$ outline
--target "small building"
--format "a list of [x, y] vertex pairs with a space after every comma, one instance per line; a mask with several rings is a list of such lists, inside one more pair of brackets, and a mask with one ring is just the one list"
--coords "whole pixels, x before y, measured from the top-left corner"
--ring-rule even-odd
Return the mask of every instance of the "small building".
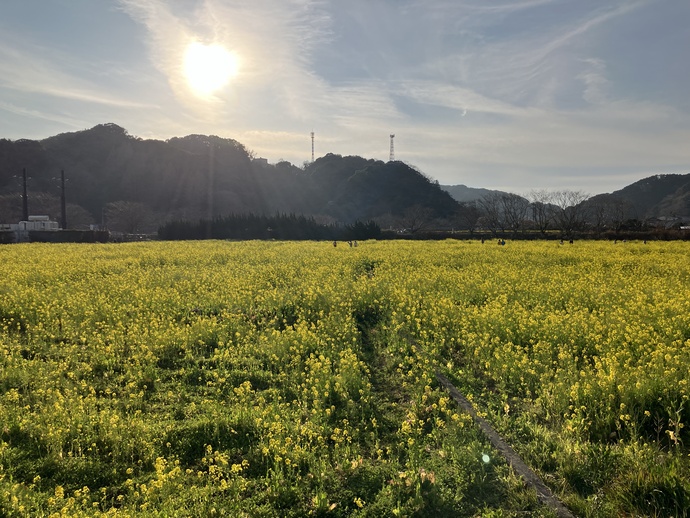
[[0, 243], [35, 242], [61, 243], [72, 242], [85, 243], [106, 242], [110, 240], [110, 233], [106, 230], [93, 229], [89, 230], [70, 230], [60, 229], [58, 222], [51, 220], [49, 216], [41, 215], [29, 216], [28, 220], [20, 222], [16, 224], [0, 224]]
[[30, 232], [37, 231], [59, 231], [59, 223], [50, 219], [49, 215], [30, 215], [27, 221], [21, 221], [16, 224], [10, 224], [4, 223], [0, 224], [0, 231], [7, 235], [3, 237], [2, 242], [26, 242], [30, 240]]
[[37, 230], [59, 230], [59, 223], [55, 221], [52, 221], [48, 215], [30, 215], [27, 221], [20, 221], [18, 225], [18, 230], [27, 232]]

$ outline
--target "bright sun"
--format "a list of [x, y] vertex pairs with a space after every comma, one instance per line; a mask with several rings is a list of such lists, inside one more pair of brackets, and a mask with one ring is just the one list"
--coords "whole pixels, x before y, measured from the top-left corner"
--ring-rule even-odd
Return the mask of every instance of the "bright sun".
[[238, 66], [237, 59], [235, 55], [222, 46], [217, 44], [207, 45], [197, 42], [193, 42], [187, 48], [184, 59], [184, 73], [188, 83], [196, 94], [204, 97], [209, 96], [228, 84], [232, 77], [236, 75]]

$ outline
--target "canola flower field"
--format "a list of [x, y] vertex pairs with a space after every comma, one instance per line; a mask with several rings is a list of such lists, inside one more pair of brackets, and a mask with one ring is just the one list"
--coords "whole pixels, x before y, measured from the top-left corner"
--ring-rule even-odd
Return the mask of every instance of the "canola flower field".
[[485, 440], [470, 418], [457, 408], [435, 380], [436, 369], [450, 378], [576, 516], [688, 516], [690, 505], [689, 407], [690, 327], [690, 243], [524, 242], [365, 242], [356, 247], [326, 243], [204, 241], [85, 245], [20, 244], [0, 249], [0, 516], [554, 516]]

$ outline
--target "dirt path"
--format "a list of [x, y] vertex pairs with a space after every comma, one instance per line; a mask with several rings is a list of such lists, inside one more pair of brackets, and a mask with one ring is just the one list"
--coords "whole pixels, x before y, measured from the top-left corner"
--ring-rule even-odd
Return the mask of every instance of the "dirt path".
[[442, 373], [436, 372], [436, 378], [446, 389], [455, 402], [465, 411], [471, 415], [476, 423], [491, 443], [506, 459], [516, 472], [529, 484], [534, 487], [541, 502], [554, 510], [560, 518], [575, 518], [573, 514], [559, 501], [540, 478], [520, 457], [512, 448], [493, 428], [489, 422], [478, 415], [473, 406]]

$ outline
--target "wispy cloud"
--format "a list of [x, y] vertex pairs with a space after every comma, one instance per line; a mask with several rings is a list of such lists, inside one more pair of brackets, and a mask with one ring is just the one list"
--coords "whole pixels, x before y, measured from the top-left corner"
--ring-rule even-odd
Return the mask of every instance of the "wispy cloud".
[[534, 56], [539, 59], [543, 58], [562, 47], [573, 40], [583, 35], [598, 26], [617, 17], [622, 16], [644, 5], [649, 3], [649, 0], [643, 1], [627, 1], [618, 5], [613, 8], [606, 8], [599, 10], [588, 16], [583, 20], [570, 27], [565, 27], [563, 33], [551, 38]]
[[[152, 108], [156, 105], [132, 100], [129, 96], [110, 93], [101, 85], [96, 84], [79, 76], [79, 69], [84, 67], [84, 63], [75, 63], [73, 56], [67, 56], [49, 48], [36, 48], [32, 52], [12, 46], [0, 40], [0, 87], [19, 92], [38, 94], [91, 104], [96, 104], [122, 108]], [[70, 69], [75, 71], [70, 74]]]
[[332, 89], [331, 109], [337, 119], [347, 126], [357, 126], [361, 127], [367, 124], [386, 123], [402, 118], [402, 115], [393, 102], [385, 85], [375, 82], [357, 83], [340, 86]]
[[529, 2], [514, 4], [504, 3], [470, 7], [480, 13], [475, 15], [467, 14], [466, 24], [471, 29], [478, 26], [482, 34], [501, 31], [506, 23], [505, 17], [514, 11], [544, 5], [546, 10], [542, 15], [546, 23], [540, 24], [541, 16], [533, 20], [533, 30], [525, 30], [504, 36], [498, 35], [460, 49], [459, 53], [450, 52], [433, 64], [437, 73], [439, 69], [459, 71], [452, 79], [480, 90], [487, 95], [512, 103], [548, 106], [558, 97], [559, 88], [572, 88], [572, 82], [581, 72], [583, 51], [588, 58], [596, 51], [595, 43], [601, 39], [591, 35], [594, 30], [615, 19], [624, 16], [649, 3], [649, 1], [623, 2], [611, 7], [588, 10], [584, 7], [575, 11], [575, 16], [560, 17], [552, 11], [551, 2]]
[[151, 61], [168, 79], [178, 98], [183, 102], [189, 97], [181, 69], [182, 56], [189, 42], [197, 40], [207, 43], [219, 43], [238, 54], [240, 61], [240, 76], [237, 81], [237, 88], [254, 89], [282, 97], [288, 107], [301, 100], [301, 96], [294, 93], [311, 83], [304, 80], [313, 75], [308, 66], [314, 46], [328, 36], [328, 16], [317, 1], [298, 0], [242, 1], [230, 3], [214, 0], [206, 0], [192, 13], [177, 14], [172, 4], [153, 0], [119, 0], [121, 7], [134, 19], [147, 27]]
[[578, 76], [584, 82], [585, 86], [583, 97], [586, 101], [592, 104], [600, 104], [606, 101], [607, 97], [606, 89], [609, 83], [606, 77], [606, 65], [603, 60], [595, 58], [590, 58], [582, 60], [587, 66], [587, 70]]
[[457, 110], [464, 114], [468, 112], [474, 112], [513, 116], [526, 114], [527, 110], [497, 99], [493, 99], [471, 89], [457, 86], [447, 83], [428, 81], [413, 81], [402, 82], [395, 91], [399, 94], [419, 103], [424, 103]]
[[24, 108], [8, 102], [0, 101], [0, 110], [17, 115], [34, 119], [57, 123], [74, 128], [85, 128], [89, 124], [82, 119], [35, 109]]
[[[589, 182], [597, 175], [638, 174], [641, 169], [690, 163], [687, 142], [690, 138], [690, 106], [682, 86], [690, 77], [682, 65], [690, 37], [683, 22], [690, 13], [690, 4], [657, 0], [400, 0], [232, 0], [116, 0], [105, 7], [100, 3], [88, 4], [95, 28], [88, 36], [117, 27], [119, 39], [92, 45], [75, 37], [61, 47], [45, 37], [45, 26], [26, 31], [21, 23], [43, 24], [25, 8], [22, 19], [0, 18], [0, 109], [8, 116], [0, 121], [0, 128], [75, 128], [114, 120], [141, 137], [164, 138], [191, 133], [211, 133], [236, 139], [270, 159], [284, 158], [298, 164], [310, 157], [309, 131], [317, 133], [317, 155], [332, 152], [387, 159], [389, 133], [396, 133], [396, 157], [410, 161], [441, 182], [503, 187], [520, 183], [571, 182], [577, 175]], [[235, 80], [211, 99], [202, 100], [192, 94], [182, 73], [183, 53], [191, 41], [221, 44], [238, 55], [241, 67]], [[59, 12], [70, 20], [78, 8], [67, 1]], [[58, 38], [61, 25], [57, 19], [49, 28]]]

